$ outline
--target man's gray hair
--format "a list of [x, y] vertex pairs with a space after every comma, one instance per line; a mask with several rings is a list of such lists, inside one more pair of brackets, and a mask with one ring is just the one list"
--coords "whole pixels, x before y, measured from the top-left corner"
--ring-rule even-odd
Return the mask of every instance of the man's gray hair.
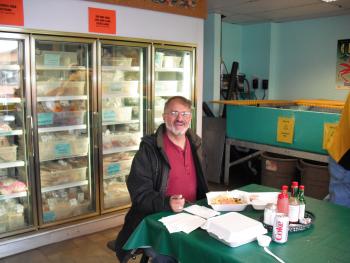
[[164, 106], [164, 112], [165, 112], [169, 105], [172, 101], [176, 100], [180, 101], [180, 103], [186, 106], [190, 109], [192, 108], [192, 102], [184, 97], [180, 96], [172, 96], [174, 97], [170, 97], [166, 102]]

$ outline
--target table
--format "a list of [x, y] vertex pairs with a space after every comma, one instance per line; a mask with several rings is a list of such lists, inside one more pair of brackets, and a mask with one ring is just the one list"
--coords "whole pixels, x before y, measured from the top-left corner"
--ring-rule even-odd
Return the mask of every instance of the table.
[[[174, 256], [182, 263], [213, 263], [218, 262], [222, 263], [243, 262], [276, 262], [274, 258], [264, 252], [263, 248], [259, 246], [256, 241], [234, 248], [232, 248], [209, 236], [205, 230], [199, 229], [187, 234], [181, 232], [170, 234], [162, 223], [157, 220], [173, 213], [169, 212], [161, 212], [147, 217], [143, 220], [126, 243], [123, 249], [133, 249], [147, 246], [151, 246], [160, 253]], [[286, 244], [280, 244], [272, 242], [269, 247], [271, 251], [288, 263], [291, 262], [350, 262], [350, 240], [349, 236], [350, 232], [350, 209], [323, 201], [306, 197], [306, 210], [314, 213], [316, 218], [312, 227], [304, 232], [290, 233]], [[276, 191], [276, 189], [255, 184], [251, 184], [239, 189], [250, 192]], [[263, 215], [263, 211], [257, 211], [248, 206], [242, 214], [258, 219]], [[198, 204], [206, 204], [206, 200], [201, 200]]]
[[[264, 152], [269, 152], [274, 153], [300, 158], [311, 160], [328, 163], [328, 155], [319, 154], [315, 153], [291, 149], [274, 146], [263, 144], [256, 143], [228, 138], [226, 138], [225, 145], [225, 157], [224, 178], [224, 182], [227, 186], [229, 183], [229, 170], [231, 166], [241, 163], [259, 155]], [[254, 153], [237, 160], [230, 162], [230, 146], [237, 146], [251, 149], [258, 150], [258, 151]]]

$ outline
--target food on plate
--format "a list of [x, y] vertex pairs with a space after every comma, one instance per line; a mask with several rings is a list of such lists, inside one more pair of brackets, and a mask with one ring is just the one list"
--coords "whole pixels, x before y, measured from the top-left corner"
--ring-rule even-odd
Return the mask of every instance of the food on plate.
[[243, 204], [243, 200], [241, 198], [237, 198], [226, 195], [219, 195], [211, 199], [211, 204], [219, 205], [226, 204]]

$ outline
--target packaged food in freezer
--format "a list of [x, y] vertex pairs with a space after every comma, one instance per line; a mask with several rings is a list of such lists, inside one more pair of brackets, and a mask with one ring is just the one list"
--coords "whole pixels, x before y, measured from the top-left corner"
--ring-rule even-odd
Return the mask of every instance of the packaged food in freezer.
[[14, 145], [10, 146], [6, 146], [0, 147], [0, 163], [3, 162], [12, 162], [17, 160], [17, 145]]
[[156, 81], [155, 82], [155, 89], [157, 93], [161, 93], [172, 94], [178, 92], [180, 86], [181, 87], [182, 85], [182, 81], [174, 80], [165, 80], [167, 81], [162, 80], [158, 80]]
[[62, 112], [44, 112], [38, 113], [38, 126], [63, 126], [76, 125], [80, 125], [85, 124], [85, 111], [64, 111]]
[[124, 57], [105, 57], [102, 62], [104, 66], [105, 65], [116, 66], [120, 66], [131, 67], [132, 63], [132, 58]]
[[14, 178], [9, 177], [5, 177], [1, 179], [0, 180], [0, 195], [7, 195], [15, 193], [25, 192], [27, 190], [27, 186], [25, 183]]
[[166, 68], [179, 68], [181, 65], [182, 57], [174, 56], [166, 56], [166, 54], [163, 58], [163, 67]]
[[39, 153], [41, 161], [48, 160], [52, 160], [65, 157], [81, 156], [85, 156], [88, 152], [89, 141], [86, 137], [71, 135], [41, 135], [39, 138]]
[[140, 134], [138, 133], [119, 133], [113, 134], [115, 133], [110, 133], [108, 129], [103, 135], [103, 147], [104, 149], [108, 149], [122, 147], [136, 146], [139, 144], [140, 140]]
[[102, 89], [104, 93], [109, 94], [124, 96], [138, 96], [139, 92], [138, 93], [139, 83], [140, 82], [131, 80], [129, 81], [117, 81], [107, 82], [107, 81], [102, 83]]
[[70, 167], [72, 166], [61, 166], [62, 168], [58, 167], [54, 169], [50, 168], [50, 165], [44, 164], [42, 164], [40, 168], [40, 174], [41, 186], [44, 187], [58, 185], [66, 183], [77, 182], [82, 181], [86, 179], [86, 175], [87, 167], [75, 168]]
[[103, 172], [104, 178], [111, 177], [119, 174], [122, 172], [124, 172], [130, 170], [132, 160], [120, 161], [117, 162], [111, 161], [104, 159], [103, 162]]
[[0, 113], [0, 135], [4, 132], [8, 132], [14, 129], [15, 129], [15, 122], [16, 118], [14, 114], [12, 113]]
[[117, 108], [107, 108], [102, 110], [102, 120], [105, 122], [117, 122], [130, 121], [132, 118], [132, 112], [133, 108], [131, 107], [119, 107]]
[[1, 39], [0, 44], [0, 45], [4, 45], [5, 44], [8, 48], [9, 49], [4, 52], [2, 50], [1, 54], [0, 65], [11, 65], [18, 64], [18, 50], [19, 46], [17, 41], [11, 41], [7, 40], [3, 41]]
[[38, 81], [37, 84], [37, 96], [73, 96], [84, 95], [85, 93], [85, 81], [67, 81], [49, 80], [47, 81]]
[[13, 84], [15, 85], [9, 84], [0, 84], [0, 97], [14, 97], [16, 92], [19, 88], [18, 84]]
[[42, 54], [37, 54], [36, 57], [36, 63], [37, 65], [46, 66], [66, 66], [77, 65], [78, 63], [77, 53], [73, 52], [53, 51], [38, 51]]
[[104, 207], [107, 208], [113, 207], [121, 205], [126, 205], [130, 203], [130, 198], [127, 187], [125, 182], [121, 182], [110, 180], [108, 182], [104, 181]]

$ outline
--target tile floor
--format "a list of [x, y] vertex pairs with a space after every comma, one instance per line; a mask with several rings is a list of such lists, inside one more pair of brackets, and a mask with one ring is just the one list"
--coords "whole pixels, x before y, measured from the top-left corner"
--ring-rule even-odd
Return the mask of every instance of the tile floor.
[[[113, 252], [106, 247], [106, 243], [110, 240], [114, 239], [120, 228], [113, 228], [96, 233], [52, 244], [35, 249], [12, 256], [0, 259], [0, 263], [117, 263], [119, 262]], [[129, 262], [139, 263], [139, 259]]]

